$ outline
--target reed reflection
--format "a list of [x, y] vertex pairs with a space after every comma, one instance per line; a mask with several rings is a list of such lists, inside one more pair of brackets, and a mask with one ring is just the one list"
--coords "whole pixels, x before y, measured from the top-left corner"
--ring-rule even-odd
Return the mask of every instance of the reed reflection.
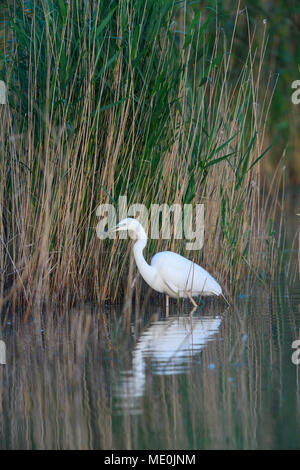
[[299, 335], [300, 313], [300, 288], [290, 293], [283, 282], [268, 290], [259, 285], [251, 290], [239, 289], [246, 294], [238, 298], [234, 307], [222, 312], [214, 302], [207, 302], [202, 311], [194, 312], [192, 319], [184, 309], [179, 313], [175, 304], [171, 305], [170, 316], [162, 320], [164, 309], [148, 302], [147, 312], [142, 309], [128, 310], [85, 305], [72, 310], [54, 311], [46, 308], [44, 315], [37, 310], [32, 320], [26, 323], [13, 317], [4, 319], [0, 328], [0, 336], [6, 346], [6, 364], [0, 366], [0, 449], [257, 449], [300, 448], [299, 431], [300, 414], [298, 369], [291, 361], [291, 344]]

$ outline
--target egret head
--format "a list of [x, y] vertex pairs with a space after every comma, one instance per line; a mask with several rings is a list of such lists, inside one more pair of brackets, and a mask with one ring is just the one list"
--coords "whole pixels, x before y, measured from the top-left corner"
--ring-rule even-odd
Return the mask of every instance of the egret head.
[[139, 221], [135, 219], [131, 218], [125, 218], [120, 221], [117, 225], [109, 229], [108, 229], [106, 233], [111, 232], [123, 231], [127, 230], [131, 238], [136, 240], [137, 239], [147, 239], [147, 236], [145, 231], [143, 227]]

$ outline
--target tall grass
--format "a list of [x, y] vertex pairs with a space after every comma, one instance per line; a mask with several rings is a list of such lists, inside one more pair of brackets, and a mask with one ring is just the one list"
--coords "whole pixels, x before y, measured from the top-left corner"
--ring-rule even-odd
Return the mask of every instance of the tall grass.
[[[259, 54], [253, 47], [253, 32], [248, 28], [249, 48], [247, 58], [238, 71], [231, 68], [240, 15], [236, 13], [231, 36], [225, 36], [212, 13], [205, 10], [195, 15], [184, 2], [157, 0], [142, 2], [127, 0], [102, 2], [77, 0], [70, 2], [45, 0], [22, 2], [13, 0], [5, 12], [6, 38], [0, 77], [7, 83], [9, 103], [1, 108], [1, 155], [0, 284], [2, 301], [15, 305], [21, 303], [30, 311], [33, 302], [53, 300], [78, 300], [91, 299], [117, 301], [130, 292], [134, 271], [128, 241], [101, 241], [95, 237], [96, 218], [95, 209], [101, 203], [117, 204], [119, 195], [127, 195], [129, 203], [143, 203], [149, 208], [151, 203], [205, 203], [205, 245], [200, 252], [184, 253], [183, 241], [150, 240], [147, 257], [161, 249], [171, 248], [202, 263], [229, 291], [236, 281], [249, 272], [260, 278], [275, 272], [277, 246], [273, 229], [278, 187], [273, 185], [273, 196], [261, 193], [260, 160], [266, 151], [265, 132], [272, 92], [260, 83], [266, 43], [262, 36]], [[141, 285], [139, 280], [133, 288], [139, 296]], [[213, 21], [216, 25], [214, 34], [209, 26]]]

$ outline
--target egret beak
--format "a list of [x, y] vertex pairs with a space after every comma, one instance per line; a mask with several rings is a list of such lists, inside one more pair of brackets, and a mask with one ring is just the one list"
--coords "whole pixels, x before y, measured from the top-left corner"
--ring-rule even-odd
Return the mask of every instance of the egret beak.
[[106, 234], [104, 233], [109, 233], [113, 232], [118, 231], [118, 226], [116, 226], [114, 227], [110, 228], [106, 231], [102, 233]]
[[118, 223], [116, 226], [112, 227], [98, 235], [104, 235], [108, 233], [111, 233], [123, 230], [127, 230], [127, 227], [123, 226], [120, 226]]

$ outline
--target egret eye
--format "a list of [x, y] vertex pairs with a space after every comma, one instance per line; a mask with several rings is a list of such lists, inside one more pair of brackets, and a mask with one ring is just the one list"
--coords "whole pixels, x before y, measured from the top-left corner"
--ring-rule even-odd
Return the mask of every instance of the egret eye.
[[135, 231], [131, 229], [128, 229], [128, 233], [131, 239], [135, 240], [137, 239], [137, 235]]

